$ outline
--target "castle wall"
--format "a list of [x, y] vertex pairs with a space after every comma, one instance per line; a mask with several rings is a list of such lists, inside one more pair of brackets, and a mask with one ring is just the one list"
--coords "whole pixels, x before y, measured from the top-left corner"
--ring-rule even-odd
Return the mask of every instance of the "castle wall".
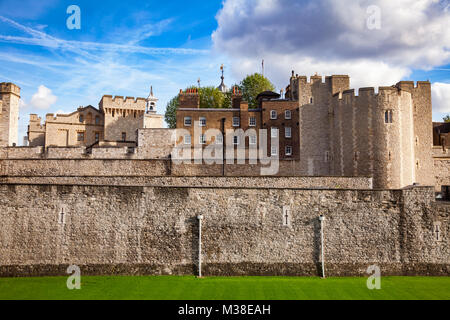
[[175, 144], [174, 138], [175, 130], [171, 129], [140, 129], [138, 132], [138, 150], [139, 156], [146, 159], [150, 159], [169, 158]]
[[341, 189], [372, 189], [372, 179], [364, 177], [353, 178], [345, 177], [290, 177], [286, 176], [272, 177], [248, 177], [240, 176], [236, 177], [206, 176], [202, 177], [194, 176], [139, 176], [85, 176], [81, 177], [73, 176], [26, 176], [0, 177], [0, 183], [56, 185], [79, 184], [85, 185], [136, 186], [150, 186], [195, 187], [216, 187], [220, 188], [241, 187], [245, 187], [272, 188], [276, 189], [293, 187], [298, 188]]
[[28, 131], [27, 133], [29, 146], [32, 147], [45, 146], [45, 130], [46, 132], [45, 124], [41, 124], [42, 119], [35, 114], [30, 114], [30, 119], [28, 127]]
[[[63, 185], [59, 186], [0, 184], [0, 276], [41, 275], [64, 275], [68, 265], [76, 264], [81, 267], [81, 274], [196, 274], [198, 260], [198, 214], [204, 214], [202, 234], [203, 271], [204, 275], [320, 275], [320, 233], [319, 212], [327, 216], [324, 229], [326, 272], [329, 276], [363, 276], [370, 265], [378, 265], [383, 275], [448, 275], [450, 271], [449, 226], [450, 207], [433, 202], [433, 188], [418, 188], [402, 190], [344, 190], [242, 188], [180, 188], [161, 186], [148, 187], [138, 186], [130, 187]], [[437, 241], [433, 232], [436, 222], [441, 226], [441, 240]], [[284, 207], [289, 209], [288, 222], [285, 226]]]
[[124, 98], [120, 96], [113, 97], [111, 96], [103, 96], [99, 104], [100, 108], [104, 113], [105, 120], [104, 133], [105, 134], [104, 139], [107, 141], [123, 141], [123, 134], [125, 134], [125, 141], [137, 141], [137, 131], [141, 126], [142, 121], [140, 119], [144, 115], [146, 107], [146, 99], [142, 98], [136, 98], [128, 97]]
[[[58, 115], [48, 114], [46, 118], [45, 131], [45, 146], [67, 147], [72, 146], [89, 146], [103, 139], [104, 131], [104, 118], [102, 113], [92, 107], [87, 107], [85, 108], [79, 108], [77, 111], [67, 115]], [[98, 140], [95, 138], [97, 134]]]
[[19, 114], [20, 92], [20, 88], [12, 83], [0, 83], [0, 100], [2, 101], [0, 117], [0, 146], [11, 146], [18, 144], [18, 128]]
[[397, 86], [411, 93], [412, 101], [414, 124], [414, 131], [413, 135], [415, 159], [415, 182], [425, 185], [434, 185], [435, 181], [433, 175], [433, 162], [430, 161], [431, 157], [433, 142], [432, 106], [431, 95], [431, 82], [418, 81], [416, 86], [414, 86], [414, 82], [400, 82]]
[[[401, 188], [416, 183], [414, 162], [415, 152], [413, 143], [414, 127], [412, 108], [412, 99], [410, 93], [393, 87], [379, 87], [379, 93], [375, 95], [374, 88], [361, 88], [357, 97], [353, 89], [333, 96], [333, 132], [332, 139], [334, 147], [333, 164], [333, 175], [357, 176], [362, 175], [373, 175], [375, 188]], [[386, 121], [384, 112], [392, 112], [392, 123]]]

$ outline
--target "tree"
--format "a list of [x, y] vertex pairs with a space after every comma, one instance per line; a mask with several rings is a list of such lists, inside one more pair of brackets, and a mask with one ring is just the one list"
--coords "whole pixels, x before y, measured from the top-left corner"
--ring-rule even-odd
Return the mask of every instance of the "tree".
[[179, 97], [178, 95], [171, 99], [167, 105], [165, 115], [165, 120], [168, 125], [169, 128], [174, 129], [176, 128], [176, 112], [178, 108], [179, 104]]
[[224, 99], [224, 94], [217, 88], [211, 86], [207, 87], [199, 87], [200, 108], [221, 108], [223, 107]]
[[271, 83], [269, 79], [260, 74], [256, 73], [252, 75], [249, 75], [241, 81], [239, 87], [242, 92], [243, 96], [243, 100], [247, 101], [249, 103], [249, 107], [253, 107], [254, 108], [258, 106], [256, 99], [257, 95], [265, 91], [275, 91], [275, 86]]
[[450, 115], [448, 115], [443, 118], [444, 122], [449, 123], [450, 123]]

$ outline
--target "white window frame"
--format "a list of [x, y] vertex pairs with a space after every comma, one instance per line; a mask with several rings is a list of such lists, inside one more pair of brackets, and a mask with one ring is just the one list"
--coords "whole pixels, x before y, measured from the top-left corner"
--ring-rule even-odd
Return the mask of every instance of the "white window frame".
[[271, 156], [278, 156], [278, 147], [274, 146], [271, 146]]
[[[286, 146], [285, 149], [285, 155], [288, 156], [292, 156], [292, 151], [293, 153], [292, 146]], [[290, 152], [288, 152], [288, 147], [290, 150]]]
[[291, 110], [285, 110], [285, 119], [287, 120], [291, 120], [292, 118], [292, 114]]
[[234, 136], [233, 137], [233, 145], [239, 145], [240, 143], [240, 137], [236, 135]]
[[191, 139], [191, 135], [184, 135], [184, 144], [187, 145], [191, 145], [192, 143]]
[[250, 117], [249, 120], [249, 126], [252, 127], [256, 127], [256, 122], [257, 124], [256, 119], [256, 117]]
[[257, 136], [255, 135], [250, 135], [249, 138], [249, 145], [257, 145]]
[[235, 127], [240, 127], [240, 118], [238, 117], [233, 117], [232, 120], [232, 126]]
[[271, 138], [277, 138], [279, 133], [279, 129], [275, 127], [271, 127]]
[[278, 117], [277, 111], [275, 110], [271, 110], [270, 113], [270, 119], [272, 120], [276, 120]]
[[[192, 117], [187, 116], [189, 117], [184, 117], [184, 126], [188, 127], [192, 126]], [[187, 124], [187, 120], [189, 120], [189, 124]]]
[[206, 143], [206, 136], [205, 134], [201, 134], [199, 137], [199, 144], [201, 145], [205, 145]]
[[207, 123], [206, 117], [200, 117], [199, 120], [199, 127], [206, 127], [206, 123]]
[[292, 128], [290, 127], [285, 127], [285, 138], [292, 138]]

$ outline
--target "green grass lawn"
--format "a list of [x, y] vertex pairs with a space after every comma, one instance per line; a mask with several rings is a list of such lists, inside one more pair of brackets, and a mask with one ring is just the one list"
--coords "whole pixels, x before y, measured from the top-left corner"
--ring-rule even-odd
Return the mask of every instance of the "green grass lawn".
[[200, 279], [193, 277], [158, 276], [150, 277], [89, 277], [81, 277], [81, 290], [68, 290], [66, 286], [66, 277], [26, 278], [0, 278], [0, 299], [68, 299], [107, 299], [194, 300], [204, 299], [209, 300], [287, 300], [324, 299], [450, 299], [450, 277], [381, 277], [381, 290], [368, 290], [366, 284], [366, 278], [334, 278], [322, 279], [318, 278], [290, 277], [215, 277]]

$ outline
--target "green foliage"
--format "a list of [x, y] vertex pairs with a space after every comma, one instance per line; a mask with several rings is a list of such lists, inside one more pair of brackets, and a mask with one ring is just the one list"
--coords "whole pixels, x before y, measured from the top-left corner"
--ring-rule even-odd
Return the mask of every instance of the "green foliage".
[[250, 107], [257, 107], [257, 103], [256, 98], [259, 93], [266, 91], [275, 91], [275, 86], [271, 83], [269, 79], [260, 74], [256, 73], [254, 75], [249, 75], [241, 81], [239, 87], [242, 92], [243, 96], [243, 100], [248, 101]]
[[449, 123], [450, 121], [450, 115], [448, 115], [443, 118], [444, 122]]
[[179, 96], [177, 95], [176, 97], [172, 98], [168, 104], [167, 105], [165, 115], [165, 120], [168, 125], [168, 127], [172, 129], [176, 128], [176, 110], [178, 109], [179, 103]]
[[214, 87], [210, 86], [208, 87], [203, 87], [199, 88], [200, 104], [200, 108], [222, 108], [223, 106], [224, 98], [224, 94], [218, 89]]

